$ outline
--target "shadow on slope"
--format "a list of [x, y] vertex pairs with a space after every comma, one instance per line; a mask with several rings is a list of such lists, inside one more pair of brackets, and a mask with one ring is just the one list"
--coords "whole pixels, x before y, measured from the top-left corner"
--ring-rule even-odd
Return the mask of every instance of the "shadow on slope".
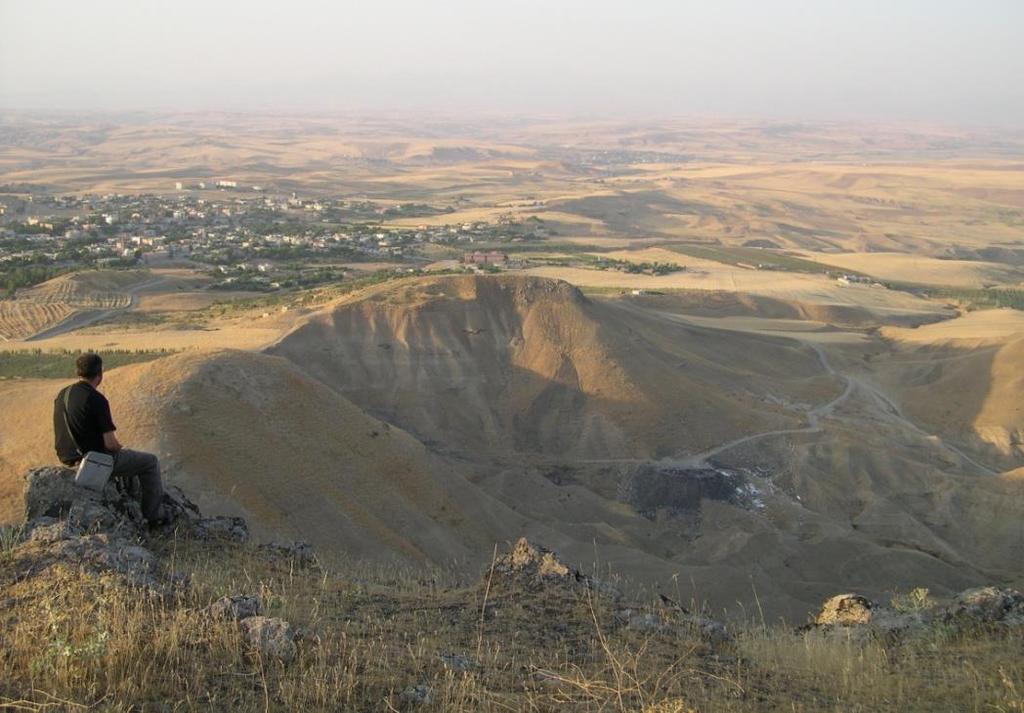
[[826, 374], [813, 351], [790, 340], [722, 334], [713, 330], [665, 324], [590, 301], [567, 283], [515, 276], [429, 278], [384, 286], [318, 314], [267, 351], [284, 357], [370, 412], [405, 429], [423, 440], [473, 459], [530, 455], [571, 459], [663, 457], [706, 448], [744, 433], [798, 425], [802, 417], [798, 404], [838, 390], [840, 385]]
[[[109, 397], [123, 443], [160, 453], [168, 479], [195, 493], [200, 507], [249, 517], [258, 535], [304, 539], [328, 551], [344, 551], [356, 557], [404, 559], [409, 562], [445, 562], [479, 556], [506, 532], [514, 532], [523, 519], [475, 490], [460, 474], [403, 431], [376, 420], [284, 360], [263, 355], [235, 351], [180, 355], [115, 370], [107, 375], [103, 388]], [[52, 462], [52, 399], [64, 381], [22, 383], [2, 396], [16, 401], [20, 419], [18, 436], [0, 445], [5, 519], [15, 519], [11, 507], [21, 490], [16, 474], [33, 465]]]

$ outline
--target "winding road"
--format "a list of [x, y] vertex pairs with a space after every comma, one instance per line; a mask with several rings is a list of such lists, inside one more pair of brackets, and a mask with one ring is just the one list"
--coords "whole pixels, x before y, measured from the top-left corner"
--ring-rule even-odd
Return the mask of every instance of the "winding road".
[[[807, 413], [808, 424], [802, 428], [780, 429], [745, 435], [696, 454], [654, 461], [650, 459], [610, 459], [580, 461], [587, 463], [628, 463], [632, 464], [655, 463], [660, 466], [687, 469], [707, 467], [709, 459], [739, 446], [773, 436], [817, 433], [822, 431], [821, 419], [829, 415], [858, 389], [877, 400], [887, 415], [902, 426], [921, 437], [940, 444], [979, 470], [989, 475], [998, 475], [999, 472], [981, 463], [958, 447], [936, 435], [929, 433], [907, 418], [898, 405], [894, 402], [876, 386], [862, 379], [841, 373], [834, 368], [821, 344], [789, 336], [814, 350], [823, 369], [829, 374], [845, 382], [843, 391], [830, 401], [810, 409]], [[632, 305], [620, 305], [625, 309], [642, 312], [646, 316], [659, 316], [674, 322], [694, 326], [681, 315], [653, 310], [643, 310]], [[726, 328], [722, 328], [726, 331], [742, 331]]]
[[54, 337], [80, 329], [105, 319], [114, 314], [126, 311], [134, 307], [138, 293], [166, 281], [165, 277], [156, 277], [128, 288], [125, 292], [129, 297], [129, 304], [123, 307], [103, 309], [88, 309], [75, 311], [56, 324], [41, 331], [25, 339], [24, 342], [38, 341]]

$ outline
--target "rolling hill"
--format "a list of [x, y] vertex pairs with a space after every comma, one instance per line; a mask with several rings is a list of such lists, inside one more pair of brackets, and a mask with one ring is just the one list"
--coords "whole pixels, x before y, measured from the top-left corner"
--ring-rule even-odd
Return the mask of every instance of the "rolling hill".
[[[308, 539], [322, 553], [385, 562], [449, 566], [475, 573], [495, 543], [526, 535], [560, 550], [568, 559], [623, 575], [627, 586], [664, 587], [687, 583], [682, 596], [747, 606], [757, 599], [769, 616], [799, 617], [837, 587], [877, 594], [904, 586], [927, 586], [941, 594], [1016, 575], [1022, 541], [1017, 514], [1024, 503], [1024, 481], [998, 469], [978, 452], [897, 408], [876, 374], [860, 366], [867, 339], [846, 344], [738, 331], [688, 322], [657, 301], [589, 299], [566, 283], [525, 276], [414, 278], [386, 283], [340, 299], [305, 318], [266, 352], [192, 351], [110, 371], [104, 383], [125, 443], [160, 452], [168, 480], [194, 495], [205, 511], [243, 514], [261, 538]], [[21, 472], [51, 459], [50, 408], [61, 381], [17, 381], [0, 384], [0, 408], [21, 415], [0, 444], [0, 518], [15, 519]], [[1013, 388], [1012, 354], [1010, 367], [990, 370], [997, 382]]]

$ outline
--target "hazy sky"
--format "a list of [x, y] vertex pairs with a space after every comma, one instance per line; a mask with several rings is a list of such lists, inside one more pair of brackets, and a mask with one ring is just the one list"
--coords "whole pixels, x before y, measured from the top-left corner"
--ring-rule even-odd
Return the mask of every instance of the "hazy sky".
[[733, 114], [793, 118], [892, 118], [1024, 126], [1024, 0], [638, 0], [626, 1], [492, 0], [309, 0], [224, 2], [215, 0], [0, 0], [0, 106], [29, 108], [114, 109], [416, 110], [607, 114], [628, 116]]

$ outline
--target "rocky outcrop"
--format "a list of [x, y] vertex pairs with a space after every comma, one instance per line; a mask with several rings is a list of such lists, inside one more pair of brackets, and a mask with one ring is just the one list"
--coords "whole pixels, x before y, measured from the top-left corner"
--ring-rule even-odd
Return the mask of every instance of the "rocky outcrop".
[[262, 609], [260, 600], [256, 597], [244, 595], [223, 596], [211, 604], [202, 613], [215, 620], [223, 620], [240, 621], [252, 617], [260, 615]]
[[962, 622], [984, 624], [998, 624], [1012, 626], [1024, 625], [1024, 594], [1017, 590], [992, 587], [981, 587], [967, 590], [959, 594], [941, 613], [946, 622]]
[[556, 553], [542, 546], [530, 542], [524, 537], [518, 539], [508, 553], [499, 557], [494, 561], [492, 569], [487, 574], [489, 579], [492, 573], [498, 575], [504, 580], [520, 588], [529, 589], [554, 585], [575, 586], [585, 587], [603, 596], [618, 600], [622, 593], [611, 583], [585, 574], [560, 560]]
[[[159, 560], [145, 545], [147, 525], [137, 501], [111, 481], [100, 493], [74, 485], [74, 471], [60, 467], [43, 467], [30, 470], [25, 477], [24, 499], [26, 523], [23, 529], [24, 542], [20, 552], [29, 571], [38, 572], [59, 563], [80, 568], [93, 573], [112, 573], [131, 585], [162, 591], [179, 584], [168, 577], [162, 576]], [[167, 512], [180, 521], [199, 521], [198, 512], [186, 499], [169, 494], [165, 504]]]
[[[643, 635], [655, 635], [673, 639], [700, 639], [707, 643], [719, 644], [731, 641], [731, 636], [723, 624], [700, 613], [694, 614], [665, 597], [659, 608], [637, 604], [624, 605], [622, 592], [609, 583], [583, 573], [562, 561], [555, 552], [521, 537], [507, 553], [496, 559], [491, 572], [487, 572], [487, 580], [491, 581], [491, 575], [498, 575], [506, 590], [514, 596], [536, 594], [545, 602], [551, 588], [559, 588], [571, 598], [582, 596], [595, 597], [610, 609], [611, 617], [608, 623], [613, 629], [633, 631]], [[551, 624], [557, 629], [557, 621]]]
[[863, 632], [893, 635], [923, 630], [936, 624], [949, 625], [965, 629], [984, 627], [1024, 626], [1024, 594], [1014, 589], [983, 587], [963, 591], [945, 605], [926, 598], [911, 608], [883, 605], [857, 594], [843, 594], [834, 596], [826, 600], [808, 628], [820, 630], [851, 629]]
[[849, 626], [869, 623], [872, 618], [872, 613], [875, 605], [868, 598], [855, 594], [848, 593], [836, 595], [827, 600], [815, 618], [814, 623], [819, 626]]
[[494, 571], [503, 575], [519, 578], [523, 577], [538, 580], [572, 579], [579, 581], [585, 578], [583, 574], [561, 562], [555, 553], [543, 547], [532, 544], [525, 538], [520, 538], [514, 545], [509, 553], [495, 560]]
[[[100, 493], [74, 485], [74, 471], [60, 467], [42, 467], [30, 470], [25, 477], [24, 499], [26, 522], [14, 551], [16, 563], [26, 575], [37, 575], [58, 564], [99, 575], [114, 575], [127, 585], [163, 595], [188, 584], [166, 573], [160, 560], [148, 546], [156, 539], [172, 533], [177, 537], [224, 540], [242, 544], [250, 538], [248, 528], [243, 518], [222, 516], [205, 518], [178, 488], [167, 487], [163, 507], [170, 522], [158, 531], [150, 530], [133, 493], [122, 484], [111, 482]], [[224, 596], [198, 612], [196, 628], [208, 627], [215, 622], [237, 622], [242, 639], [253, 650], [265, 657], [290, 663], [297, 655], [297, 641], [304, 638], [314, 642], [316, 638], [295, 629], [283, 619], [263, 617], [260, 599], [247, 595]], [[315, 562], [315, 556], [305, 543], [275, 544], [264, 546], [270, 556], [286, 556], [301, 563]]]
[[[24, 498], [26, 523], [29, 530], [41, 523], [46, 525], [59, 520], [69, 528], [84, 533], [104, 533], [126, 537], [142, 537], [147, 533], [148, 525], [143, 516], [137, 499], [129, 486], [112, 479], [100, 493], [74, 485], [75, 471], [66, 468], [48, 466], [31, 469], [25, 476]], [[171, 528], [179, 534], [205, 539], [224, 537], [241, 543], [249, 539], [248, 526], [242, 518], [222, 516], [203, 518], [198, 509], [178, 488], [168, 487], [165, 491], [163, 507]]]

